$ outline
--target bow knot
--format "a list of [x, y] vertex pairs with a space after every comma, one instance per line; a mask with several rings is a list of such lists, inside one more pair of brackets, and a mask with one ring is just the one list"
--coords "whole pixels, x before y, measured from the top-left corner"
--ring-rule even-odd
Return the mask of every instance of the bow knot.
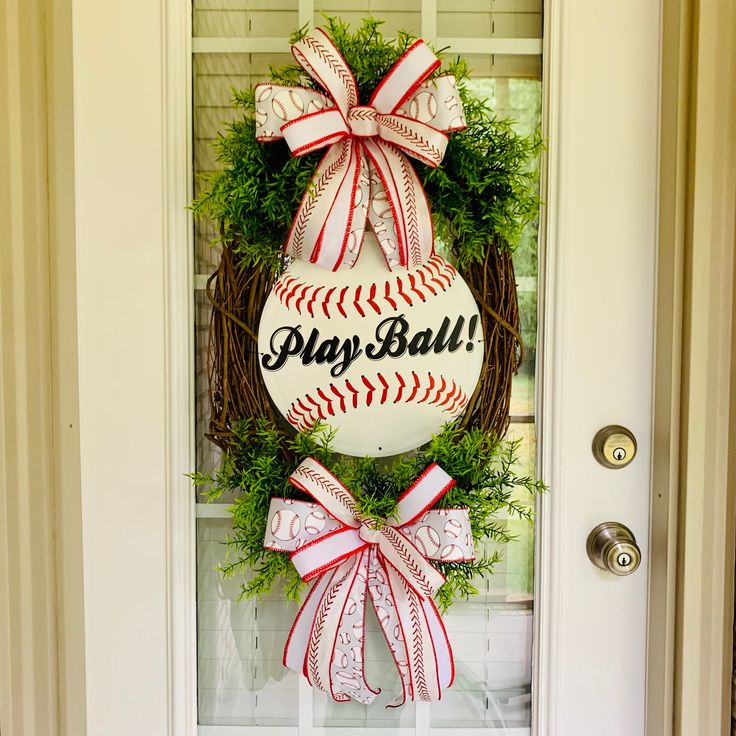
[[295, 157], [323, 148], [327, 149], [302, 200], [287, 239], [286, 252], [295, 259], [306, 259], [332, 270], [353, 266], [361, 249], [366, 222], [372, 226], [389, 268], [416, 268], [434, 254], [434, 238], [430, 212], [422, 185], [406, 155], [435, 168], [441, 162], [448, 141], [447, 134], [464, 128], [466, 124], [455, 80], [450, 74], [429, 79], [441, 63], [421, 39], [412, 44], [380, 82], [366, 105], [358, 105], [358, 88], [350, 69], [328, 36], [320, 28], [291, 46], [293, 55], [307, 73], [318, 83], [325, 93], [313, 89], [266, 84], [256, 86], [256, 138], [263, 143], [283, 138]]
[[369, 522], [363, 521], [360, 525], [358, 532], [360, 539], [370, 545], [378, 545], [382, 535], [382, 530], [376, 527]]
[[350, 131], [353, 136], [360, 137], [374, 137], [379, 135], [379, 125], [378, 114], [374, 107], [366, 106], [357, 106], [350, 109], [347, 120]]

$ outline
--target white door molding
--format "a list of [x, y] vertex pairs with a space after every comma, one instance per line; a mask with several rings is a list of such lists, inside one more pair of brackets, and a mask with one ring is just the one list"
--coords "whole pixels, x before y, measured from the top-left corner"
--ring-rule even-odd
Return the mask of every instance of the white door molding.
[[134, 0], [114, 10], [94, 0], [73, 0], [77, 293], [79, 348], [81, 486], [83, 528], [88, 733], [109, 736], [194, 733], [194, 651], [193, 495], [185, 474], [191, 470], [191, 245], [186, 207], [189, 200], [189, 6], [185, 3]]
[[[546, 135], [549, 154], [546, 187], [544, 267], [542, 357], [540, 434], [542, 475], [552, 490], [542, 501], [537, 527], [537, 619], [535, 727], [543, 736], [569, 736], [596, 731], [602, 735], [645, 733], [645, 656], [647, 596], [647, 565], [629, 577], [617, 579], [594, 568], [584, 552], [587, 535], [600, 521], [620, 521], [633, 529], [646, 561], [648, 553], [657, 192], [660, 5], [629, 0], [613, 4], [548, 0], [545, 4]], [[608, 424], [623, 424], [634, 432], [639, 446], [637, 459], [625, 469], [613, 471], [597, 466], [590, 448], [595, 431]]]
[[194, 468], [195, 449], [194, 445], [193, 330], [194, 265], [192, 220], [188, 205], [192, 200], [192, 140], [191, 5], [177, 0], [163, 0], [164, 12], [163, 38], [164, 60], [164, 197], [165, 223], [164, 244], [166, 275], [166, 310], [167, 446], [168, 566], [169, 678], [170, 736], [194, 736], [197, 728], [196, 586], [196, 540], [195, 497], [191, 481], [187, 476]]

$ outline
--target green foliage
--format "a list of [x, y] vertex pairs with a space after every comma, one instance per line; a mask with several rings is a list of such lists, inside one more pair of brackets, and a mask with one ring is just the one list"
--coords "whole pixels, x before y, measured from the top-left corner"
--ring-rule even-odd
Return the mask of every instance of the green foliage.
[[[503, 521], [508, 516], [532, 520], [531, 507], [516, 500], [517, 492], [521, 488], [532, 494], [545, 490], [541, 482], [515, 473], [519, 442], [494, 439], [479, 430], [464, 431], [452, 424], [447, 425], [423, 450], [402, 456], [387, 464], [372, 458], [351, 458], [331, 452], [330, 445], [333, 435], [325, 425], [319, 424], [290, 438], [264, 419], [247, 419], [235, 424], [232, 444], [215, 476], [199, 474], [193, 476], [196, 485], [203, 487], [210, 500], [233, 493], [237, 496], [231, 508], [233, 532], [227, 540], [228, 559], [221, 569], [225, 575], [244, 574], [243, 596], [265, 596], [280, 581], [289, 599], [298, 597], [302, 584], [287, 555], [262, 548], [270, 501], [273, 496], [311, 500], [288, 483], [288, 477], [302, 460], [314, 456], [336, 475], [355, 497], [362, 516], [379, 521], [395, 513], [397, 497], [432, 462], [436, 462], [456, 480], [456, 484], [434, 507], [467, 506], [476, 549], [482, 549], [487, 542], [505, 543], [511, 540]], [[498, 551], [471, 562], [436, 563], [447, 579], [436, 598], [440, 608], [445, 609], [455, 600], [475, 594], [474, 579], [491, 573], [499, 557]]]
[[[486, 101], [474, 96], [468, 85], [468, 65], [461, 59], [456, 60], [445, 70], [455, 74], [468, 125], [467, 129], [451, 135], [443, 163], [435, 170], [414, 160], [414, 166], [425, 187], [438, 237], [450, 245], [459, 264], [482, 260], [488, 247], [515, 248], [526, 224], [536, 216], [539, 204], [536, 189], [536, 174], [530, 170], [529, 161], [538, 153], [541, 143], [539, 136], [524, 137], [513, 131], [510, 122], [496, 119]], [[216, 144], [220, 169], [207, 178], [205, 189], [192, 205], [195, 214], [212, 218], [220, 225], [221, 237], [243, 257], [244, 265], [262, 265], [277, 271], [281, 266], [281, 251], [292, 221], [323, 152], [319, 151], [293, 159], [284, 140], [263, 144], [255, 140], [254, 97], [252, 90], [234, 92], [234, 105], [242, 111], [242, 118], [228, 125]], [[361, 103], [365, 104], [381, 79], [414, 39], [403, 32], [394, 39], [387, 39], [380, 33], [380, 21], [368, 18], [355, 30], [335, 18], [326, 18], [326, 29], [352, 70], [358, 84]], [[318, 87], [297, 65], [271, 70], [272, 82]], [[306, 34], [306, 27], [293, 34], [292, 42]]]

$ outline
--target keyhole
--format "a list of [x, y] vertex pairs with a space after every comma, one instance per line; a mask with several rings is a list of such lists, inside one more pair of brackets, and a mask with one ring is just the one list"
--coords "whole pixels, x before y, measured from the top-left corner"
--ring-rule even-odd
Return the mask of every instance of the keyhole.
[[613, 456], [615, 460], [620, 461], [624, 460], [626, 456], [626, 450], [621, 447], [616, 447], [613, 452]]
[[622, 567], [628, 567], [631, 562], [631, 556], [627, 553], [621, 553], [618, 557], [617, 563]]

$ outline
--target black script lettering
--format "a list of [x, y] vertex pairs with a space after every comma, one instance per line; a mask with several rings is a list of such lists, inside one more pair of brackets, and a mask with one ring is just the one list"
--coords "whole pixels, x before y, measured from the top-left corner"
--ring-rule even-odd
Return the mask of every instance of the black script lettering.
[[446, 316], [442, 322], [440, 328], [434, 341], [434, 350], [435, 354], [439, 354], [445, 350], [449, 341], [447, 335], [450, 325], [450, 319]]
[[336, 378], [343, 374], [363, 352], [360, 346], [360, 338], [356, 336], [342, 340], [336, 336], [320, 341], [320, 335], [316, 327], [312, 329], [306, 341], [301, 333], [301, 325], [281, 327], [273, 332], [270, 341], [270, 353], [263, 356], [261, 364], [265, 370], [273, 371], [280, 370], [289, 358], [299, 357], [304, 367], [313, 363], [319, 365], [332, 364], [330, 374]]
[[427, 355], [432, 349], [434, 343], [432, 330], [429, 328], [421, 330], [414, 334], [409, 342], [408, 348], [408, 352], [410, 356], [421, 355]]
[[359, 346], [360, 340], [358, 336], [353, 336], [352, 339], [346, 339], [341, 343], [338, 337], [336, 336], [322, 342], [316, 351], [315, 360], [318, 365], [325, 363], [334, 363], [330, 371], [331, 375], [336, 378], [343, 374], [362, 352]]
[[[304, 346], [304, 339], [301, 333], [301, 325], [291, 327], [287, 326], [275, 330], [271, 337], [270, 344], [270, 348], [271, 354], [264, 355], [261, 362], [263, 368], [267, 370], [274, 371], [281, 369], [288, 358], [299, 355], [302, 351]], [[278, 336], [283, 334], [283, 340], [278, 346]]]
[[375, 332], [376, 343], [369, 343], [366, 347], [366, 356], [372, 360], [379, 360], [387, 356], [395, 358], [403, 355], [407, 348], [407, 341], [406, 337], [409, 327], [404, 315], [388, 318], [379, 323]]
[[[317, 328], [313, 328], [310, 333], [303, 350], [301, 354], [302, 365], [309, 365], [316, 360], [315, 350], [319, 336], [319, 332]], [[316, 363], [320, 364], [319, 359]]]
[[337, 354], [338, 361], [332, 367], [330, 371], [331, 375], [336, 378], [346, 372], [350, 366], [364, 351], [360, 347], [360, 338], [354, 335], [351, 339], [344, 340]]
[[461, 314], [457, 319], [456, 323], [450, 338], [448, 349], [451, 354], [456, 351], [462, 346], [464, 342], [460, 337], [460, 336], [465, 320], [465, 319]]
[[447, 336], [451, 323], [448, 317], [444, 318], [441, 325], [434, 343], [434, 353], [437, 354], [447, 351], [452, 353], [459, 349], [463, 343], [459, 338], [465, 319], [462, 315], [459, 315], [452, 330], [451, 335]]

